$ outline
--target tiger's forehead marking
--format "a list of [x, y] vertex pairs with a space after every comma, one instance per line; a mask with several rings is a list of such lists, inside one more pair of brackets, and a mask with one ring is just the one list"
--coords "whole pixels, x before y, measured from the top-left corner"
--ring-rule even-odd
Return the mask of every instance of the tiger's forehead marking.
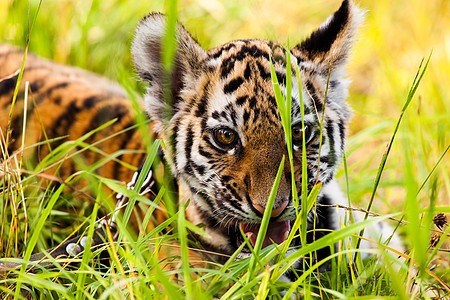
[[221, 79], [226, 79], [238, 72], [242, 72], [242, 68], [236, 68], [236, 63], [250, 60], [257, 61], [268, 67], [269, 72], [262, 74], [270, 77], [270, 59], [272, 58], [276, 72], [284, 68], [286, 63], [286, 51], [282, 45], [271, 41], [255, 39], [250, 40], [239, 40], [227, 43], [217, 48], [212, 49], [208, 51], [208, 63], [211, 65], [218, 65]]
[[215, 70], [216, 86], [210, 100], [209, 112], [215, 120], [229, 124], [230, 120], [238, 120], [237, 124], [247, 137], [258, 135], [265, 136], [269, 133], [282, 133], [282, 126], [274, 94], [270, 71], [270, 59], [272, 59], [277, 76], [280, 82], [284, 82], [286, 77], [285, 63], [286, 59], [286, 50], [279, 44], [263, 40], [241, 40], [228, 43], [219, 48], [210, 50], [208, 54], [210, 63], [216, 66]]

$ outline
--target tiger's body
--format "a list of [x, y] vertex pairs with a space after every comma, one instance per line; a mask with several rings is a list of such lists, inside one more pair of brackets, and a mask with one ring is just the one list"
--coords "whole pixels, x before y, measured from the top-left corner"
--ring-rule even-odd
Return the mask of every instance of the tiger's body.
[[[166, 19], [162, 14], [150, 14], [139, 23], [133, 43], [132, 51], [137, 71], [143, 80], [150, 83], [144, 100], [146, 109], [154, 125], [154, 134], [163, 138], [166, 146], [165, 158], [179, 186], [179, 195], [184, 203], [190, 200], [185, 217], [194, 224], [204, 224], [207, 237], [198, 237], [206, 249], [230, 255], [244, 242], [241, 229], [254, 246], [258, 231], [277, 172], [283, 157], [288, 157], [287, 143], [273, 89], [270, 63], [271, 59], [283, 93], [286, 87], [286, 50], [282, 45], [266, 40], [237, 40], [205, 52], [181, 24], [177, 28], [177, 47], [171, 84], [172, 103], [169, 108], [163, 99], [162, 39], [165, 33]], [[317, 200], [317, 209], [308, 213], [308, 228], [317, 230], [307, 236], [308, 243], [340, 227], [343, 214], [328, 206], [348, 204], [333, 176], [343, 155], [350, 110], [346, 102], [348, 82], [344, 77], [350, 49], [363, 14], [352, 2], [345, 0], [337, 12], [305, 41], [290, 49], [292, 67], [292, 121], [293, 169], [285, 162], [272, 210], [271, 219], [262, 247], [285, 241], [296, 217], [293, 204], [292, 173], [295, 180], [296, 193], [301, 194], [302, 171], [302, 140], [305, 135], [307, 161], [308, 191], [318, 182], [323, 184]], [[77, 70], [75, 75], [68, 69], [57, 67], [61, 75], [56, 77], [52, 67], [33, 80], [32, 74], [39, 71], [30, 67], [24, 74], [30, 76], [31, 86], [45, 128], [52, 128], [49, 138], [70, 133], [70, 138], [75, 138], [100, 125], [100, 111], [111, 111], [119, 120], [106, 135], [131, 125], [131, 110], [123, 94], [109, 83]], [[142, 144], [137, 132], [130, 131], [104, 145], [105, 151], [115, 151], [122, 148], [141, 150]], [[0, 102], [3, 117], [9, 108], [13, 87], [2, 80]], [[126, 181], [130, 173], [119, 166], [105, 165], [102, 175]], [[123, 155], [122, 159], [135, 166], [143, 162], [143, 153]], [[20, 65], [17, 58], [16, 64], [0, 73], [1, 78], [13, 73]], [[69, 97], [58, 96], [58, 90], [73, 88], [77, 91]], [[301, 124], [300, 93], [304, 102], [304, 133]], [[323, 249], [316, 255], [323, 257], [330, 254], [330, 249]], [[0, 54], [0, 58], [9, 61], [13, 52]], [[301, 247], [300, 238], [295, 238], [291, 247]], [[20, 123], [18, 111], [13, 117], [13, 124]], [[301, 88], [297, 83], [296, 67], [302, 82]], [[38, 134], [34, 134], [33, 144], [43, 138]], [[52, 109], [51, 115], [44, 117], [42, 111]], [[240, 256], [250, 255], [245, 247]], [[19, 146], [16, 135], [15, 141], [11, 149]], [[288, 279], [293, 279], [293, 273], [287, 272]], [[2, 117], [1, 129], [7, 127]], [[321, 136], [320, 121], [324, 119]], [[93, 162], [97, 158], [87, 156]]]
[[[86, 165], [91, 166], [109, 155], [115, 154], [115, 158], [124, 163], [119, 163], [109, 160], [97, 168], [97, 173], [102, 176], [119, 180], [124, 182], [129, 181], [134, 170], [126, 165], [137, 167], [145, 158], [144, 143], [139, 132], [134, 126], [134, 111], [125, 91], [118, 85], [98, 75], [73, 67], [64, 66], [38, 57], [32, 54], [27, 55], [25, 67], [11, 119], [9, 118], [13, 96], [24, 55], [24, 50], [7, 45], [0, 45], [0, 128], [2, 132], [2, 139], [6, 139], [6, 133], [9, 125], [11, 129], [7, 147], [10, 154], [22, 146], [23, 117], [24, 111], [25, 82], [29, 81], [31, 94], [28, 94], [26, 132], [24, 142], [24, 158], [36, 158], [39, 162], [53, 149], [67, 141], [73, 141], [113, 119], [118, 119], [115, 123], [98, 132], [84, 141], [88, 144], [93, 144], [97, 151], [91, 148], [81, 154]], [[75, 165], [74, 159], [67, 159], [58, 166], [58, 175], [62, 178], [66, 178], [81, 169]], [[59, 137], [65, 138], [33, 147], [30, 146]], [[54, 167], [49, 173], [55, 174]]]

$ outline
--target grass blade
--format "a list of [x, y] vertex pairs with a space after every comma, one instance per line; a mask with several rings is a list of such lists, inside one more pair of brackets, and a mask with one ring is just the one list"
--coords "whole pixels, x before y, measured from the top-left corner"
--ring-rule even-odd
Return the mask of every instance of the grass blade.
[[[371, 210], [376, 193], [378, 187], [381, 179], [382, 174], [384, 170], [388, 156], [390, 152], [395, 138], [404, 114], [410, 103], [426, 71], [431, 58], [431, 53], [422, 70], [423, 59], [421, 62], [409, 92], [405, 103], [398, 119], [392, 136], [390, 140], [384, 153], [378, 169], [373, 188], [370, 200], [367, 208], [367, 212], [364, 217], [365, 221], [368, 217], [368, 212]], [[359, 235], [363, 236], [365, 230], [362, 230]], [[357, 241], [357, 247], [361, 246], [360, 245], [360, 240]], [[357, 254], [355, 257], [355, 261], [356, 263]]]
[[[38, 239], [45, 222], [50, 214], [52, 210], [62, 191], [64, 190], [65, 186], [61, 185], [52, 196], [46, 207], [40, 216], [35, 226], [33, 226], [34, 231], [32, 235], [26, 248], [26, 251], [23, 260], [28, 262], [30, 258]], [[14, 298], [16, 300], [20, 295], [22, 276], [19, 274], [18, 282], [15, 293]], [[24, 262], [20, 270], [20, 274], [25, 272], [27, 264]]]

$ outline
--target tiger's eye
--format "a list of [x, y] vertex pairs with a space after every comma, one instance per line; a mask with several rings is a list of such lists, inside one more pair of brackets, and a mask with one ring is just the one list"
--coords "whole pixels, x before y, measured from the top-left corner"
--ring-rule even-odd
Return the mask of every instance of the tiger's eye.
[[219, 128], [221, 129], [217, 129], [214, 133], [214, 136], [217, 142], [222, 146], [229, 147], [233, 145], [237, 140], [237, 134], [233, 130], [225, 128]]
[[302, 127], [301, 124], [293, 127], [291, 133], [292, 131], [292, 139], [294, 142], [298, 142], [302, 141], [303, 135]]
[[[298, 145], [302, 143], [303, 135], [302, 124], [298, 124], [294, 126], [293, 126], [291, 131], [292, 135], [292, 139], [293, 143]], [[311, 137], [311, 131], [309, 127], [305, 123], [304, 127], [305, 135], [305, 144], [306, 144], [310, 141]]]

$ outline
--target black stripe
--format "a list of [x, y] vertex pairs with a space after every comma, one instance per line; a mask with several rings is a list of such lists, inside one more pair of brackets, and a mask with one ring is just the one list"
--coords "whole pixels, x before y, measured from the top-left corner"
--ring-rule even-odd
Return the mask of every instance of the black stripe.
[[51, 86], [45, 90], [41, 92], [41, 95], [47, 95], [51, 94], [54, 91], [59, 89], [66, 88], [68, 85], [69, 87], [69, 82], [60, 82], [62, 83], [58, 83], [52, 86]]
[[236, 64], [237, 61], [241, 61], [248, 57], [256, 58], [263, 57], [267, 60], [269, 60], [269, 54], [260, 49], [255, 45], [254, 45], [250, 47], [246, 45], [245, 45], [241, 47], [241, 49], [235, 54], [231, 55], [223, 60], [221, 66], [221, 78], [223, 78], [227, 77]]
[[277, 104], [275, 97], [270, 95], [268, 98], [269, 102], [271, 103], [271, 107], [273, 108], [277, 108], [278, 107]]
[[192, 168], [190, 164], [191, 163], [187, 163], [184, 168], [184, 173], [194, 176], [194, 173]]
[[39, 92], [35, 102], [36, 104], [37, 105], [44, 101], [46, 99], [50, 98], [50, 96], [49, 96], [53, 91], [66, 88], [70, 84], [67, 82], [62, 82], [49, 87], [46, 90]]
[[246, 68], [244, 72], [244, 76], [245, 80], [249, 80], [251, 73], [251, 69], [249, 63], [247, 63]]
[[233, 199], [229, 199], [227, 202], [237, 210], [243, 212], [242, 207], [242, 205], [237, 201]]
[[10, 122], [11, 129], [10, 142], [8, 146], [8, 153], [11, 155], [16, 149], [17, 151], [20, 141], [20, 137], [22, 132], [21, 128], [23, 127], [23, 119], [22, 115], [18, 115], [18, 116], [13, 117]]
[[221, 67], [221, 78], [226, 78], [231, 71], [235, 64], [234, 57], [234, 56], [231, 57], [222, 62]]
[[[56, 137], [64, 135], [70, 132], [69, 130], [72, 125], [74, 125], [75, 120], [77, 115], [81, 110], [81, 108], [77, 106], [77, 102], [78, 101], [74, 100], [66, 106], [66, 110], [61, 114], [59, 116], [53, 123], [49, 129], [51, 129], [51, 133], [50, 136]], [[63, 142], [59, 140], [53, 143], [51, 147], [60, 145]]]
[[316, 93], [315, 89], [311, 81], [307, 80], [305, 84], [305, 86], [311, 96], [316, 108], [318, 113], [322, 112], [323, 106], [323, 105]]
[[266, 80], [271, 78], [271, 75], [269, 71], [268, 73], [264, 67], [263, 67], [259, 61], [257, 61], [256, 64], [258, 68], [260, 76], [263, 80]]
[[328, 183], [334, 178], [334, 174], [333, 172], [329, 172], [328, 175], [324, 180], [324, 185]]
[[[78, 114], [84, 110], [90, 110], [95, 103], [108, 98], [108, 96], [101, 96], [99, 97], [95, 97], [95, 101], [93, 102], [88, 101], [88, 105], [86, 105], [86, 101], [82, 101], [81, 106], [78, 106], [79, 102], [75, 101], [71, 102], [68, 110], [64, 113], [53, 123], [52, 128], [53, 137], [68, 134], [70, 134], [72, 126], [74, 126]], [[123, 117], [128, 115], [129, 111], [126, 106], [120, 105], [108, 106], [103, 107], [96, 112], [88, 123], [90, 125], [84, 130], [87, 132], [97, 129], [98, 127], [111, 120], [116, 119], [115, 125], [119, 123]], [[99, 133], [106, 137], [110, 133], [112, 134], [115, 129], [111, 127], [95, 132], [95, 133], [88, 138], [85, 142], [89, 144], [95, 142]], [[125, 131], [124, 136], [121, 134], [122, 142], [118, 149], [125, 149], [134, 134], [135, 130], [136, 129]], [[117, 177], [120, 173], [120, 167], [119, 165], [114, 168], [114, 178], [121, 178]], [[95, 160], [102, 155], [94, 152], [89, 153], [93, 155], [90, 159]], [[56, 141], [51, 144], [52, 147], [56, 147], [63, 143], [63, 141]], [[120, 128], [127, 128], [133, 126], [134, 122], [132, 121]], [[117, 157], [120, 161], [123, 155], [121, 155]]]
[[[14, 76], [14, 77], [0, 81], [0, 95], [5, 95], [9, 94], [13, 92], [17, 83], [17, 76]], [[9, 102], [8, 102], [2, 107], [5, 107], [11, 103]]]
[[250, 112], [247, 110], [245, 110], [243, 116], [243, 120], [245, 124], [247, 124], [250, 116]]
[[257, 123], [256, 122], [260, 114], [260, 109], [254, 109], [252, 110], [253, 112], [253, 117], [252, 119], [253, 123]]
[[43, 79], [38, 79], [30, 83], [30, 87], [31, 91], [36, 93], [39, 89], [43, 87], [46, 81]]
[[197, 164], [196, 163], [192, 161], [192, 149], [194, 137], [194, 135], [191, 124], [189, 124], [187, 132], [185, 148], [185, 155], [187, 163], [186, 164], [185, 168], [185, 172], [189, 174], [193, 174], [193, 169], [195, 169], [200, 176], [203, 176], [205, 172], [205, 167]]
[[207, 97], [208, 93], [207, 93], [210, 83], [209, 81], [205, 86], [203, 90], [203, 94], [199, 101], [197, 105], [197, 109], [195, 112], [196, 117], [201, 117], [206, 113], [208, 106], [208, 99]]
[[330, 161], [328, 157], [329, 156], [321, 156], [320, 158], [320, 162], [323, 163], [329, 163]]
[[341, 150], [344, 150], [345, 148], [345, 136], [346, 138], [345, 132], [345, 128], [341, 119], [340, 121], [339, 119], [338, 124], [339, 129], [341, 144]]
[[240, 96], [242, 97], [238, 97], [236, 100], [236, 102], [238, 106], [242, 106], [246, 101], [248, 99], [247, 96]]
[[[225, 202], [229, 204], [235, 209], [239, 212], [243, 212], [242, 208], [242, 204], [238, 201], [232, 198], [228, 195], [226, 195]], [[227, 188], [231, 186], [227, 185]]]
[[[326, 125], [327, 135], [329, 137], [330, 153], [328, 154], [329, 160], [329, 164], [333, 167], [336, 163], [335, 140], [334, 142], [334, 123], [329, 121]], [[325, 143], [325, 141], [322, 142]]]
[[212, 117], [215, 119], [220, 121], [221, 119], [221, 118], [218, 111], [215, 111], [212, 113]]
[[245, 80], [241, 77], [239, 77], [232, 80], [224, 86], [224, 93], [227, 94], [233, 93], [235, 91], [241, 86], [244, 81]]
[[204, 136], [203, 139], [214, 151], [224, 155], [227, 154], [227, 151], [225, 151], [216, 147], [214, 144], [212, 144], [208, 137]]
[[212, 156], [210, 152], [205, 151], [203, 147], [201, 146], [199, 146], [199, 154], [209, 159], [213, 157]]
[[83, 106], [86, 108], [91, 108], [97, 103], [101, 100], [105, 98], [103, 95], [102, 97], [96, 96], [92, 96], [87, 98], [83, 101]]
[[140, 76], [142, 80], [150, 82], [154, 81], [153, 80], [153, 76], [148, 72], [140, 72]]
[[256, 97], [253, 96], [250, 100], [250, 101], [249, 105], [251, 109], [254, 109], [256, 105], [257, 101]]
[[200, 98], [200, 101], [197, 106], [197, 111], [196, 109], [195, 116], [198, 117], [202, 117], [205, 113], [207, 109], [207, 102], [206, 95], [204, 98], [203, 96], [201, 100]]
[[[123, 105], [117, 105], [113, 106], [105, 106], [98, 110], [92, 118], [90, 123], [92, 130], [100, 126], [109, 121], [117, 118], [116, 124], [120, 122], [123, 117], [129, 114], [128, 108]], [[89, 110], [91, 108], [88, 106], [84, 106], [85, 103], [83, 103], [83, 110], [85, 109]], [[96, 101], [101, 101], [103, 97], [98, 97]]]
[[232, 177], [227, 175], [223, 175], [221, 178], [221, 181], [225, 182], [229, 182], [230, 181], [234, 179]]
[[187, 129], [187, 133], [185, 141], [185, 148], [184, 146], [185, 153], [185, 157], [187, 161], [187, 165], [189, 165], [191, 160], [191, 154], [193, 143], [194, 138], [194, 134], [192, 129], [192, 125], [190, 124], [189, 124]]
[[234, 126], [237, 127], [238, 127], [237, 124], [237, 112], [233, 109], [235, 108], [231, 108], [230, 111], [231, 120], [232, 120]]
[[284, 84], [286, 84], [286, 75], [281, 73], [277, 71], [275, 72], [279, 83]]
[[231, 49], [236, 47], [236, 45], [232, 43], [231, 43], [224, 47], [222, 47], [211, 57], [214, 59], [215, 59], [221, 56], [224, 51], [227, 51]]
[[[313, 185], [316, 179], [315, 176], [317, 174], [313, 174], [313, 170], [312, 170], [309, 168], [307, 168], [307, 174], [308, 182], [313, 181]], [[310, 189], [308, 191], [309, 193]], [[307, 187], [309, 188], [310, 188], [311, 187]]]
[[[229, 192], [231, 192], [231, 193], [237, 201], [242, 202], [242, 199], [235, 189], [236, 188], [233, 188], [230, 184], [226, 184], [226, 187]], [[241, 206], [237, 207], [233, 205], [236, 209], [237, 208], [241, 209]], [[229, 201], [230, 203], [233, 201]]]
[[223, 110], [220, 114], [220, 116], [226, 120], [226, 121], [230, 121], [228, 114], [224, 111]]
[[[75, 125], [75, 122], [79, 113], [84, 110], [90, 110], [94, 104], [109, 98], [109, 95], [102, 95], [98, 97], [91, 97], [92, 99], [88, 101], [88, 105], [86, 105], [86, 100], [82, 101], [73, 100], [67, 107], [64, 113], [60, 114], [56, 121], [52, 124], [51, 128], [54, 137], [70, 133], [70, 128]], [[118, 121], [129, 112], [125, 106], [121, 105], [117, 105], [115, 106], [106, 106], [95, 112], [95, 113], [89, 122], [88, 121], [89, 126], [86, 131], [87, 132], [95, 129], [107, 122], [118, 117]], [[96, 131], [95, 135], [90, 136], [87, 142], [95, 140]], [[54, 143], [56, 146], [62, 143], [58, 141]]]
[[170, 146], [173, 151], [173, 162], [175, 167], [177, 167], [177, 155], [176, 146], [178, 135], [179, 127], [180, 123], [179, 119], [174, 120], [174, 124], [172, 130], [171, 135], [169, 135], [169, 140]]
[[202, 133], [206, 131], [207, 123], [208, 118], [207, 117], [203, 117], [201, 123], [201, 131]]
[[244, 180], [243, 181], [246, 187], [246, 190], [249, 191], [251, 187], [251, 183], [250, 176], [247, 174], [244, 178]]
[[203, 176], [205, 173], [205, 167], [197, 164], [193, 162], [190, 162], [190, 163], [197, 173], [201, 176]]
[[232, 120], [237, 118], [237, 114], [234, 107], [233, 103], [229, 103], [229, 104], [225, 106], [224, 110], [228, 112]]

